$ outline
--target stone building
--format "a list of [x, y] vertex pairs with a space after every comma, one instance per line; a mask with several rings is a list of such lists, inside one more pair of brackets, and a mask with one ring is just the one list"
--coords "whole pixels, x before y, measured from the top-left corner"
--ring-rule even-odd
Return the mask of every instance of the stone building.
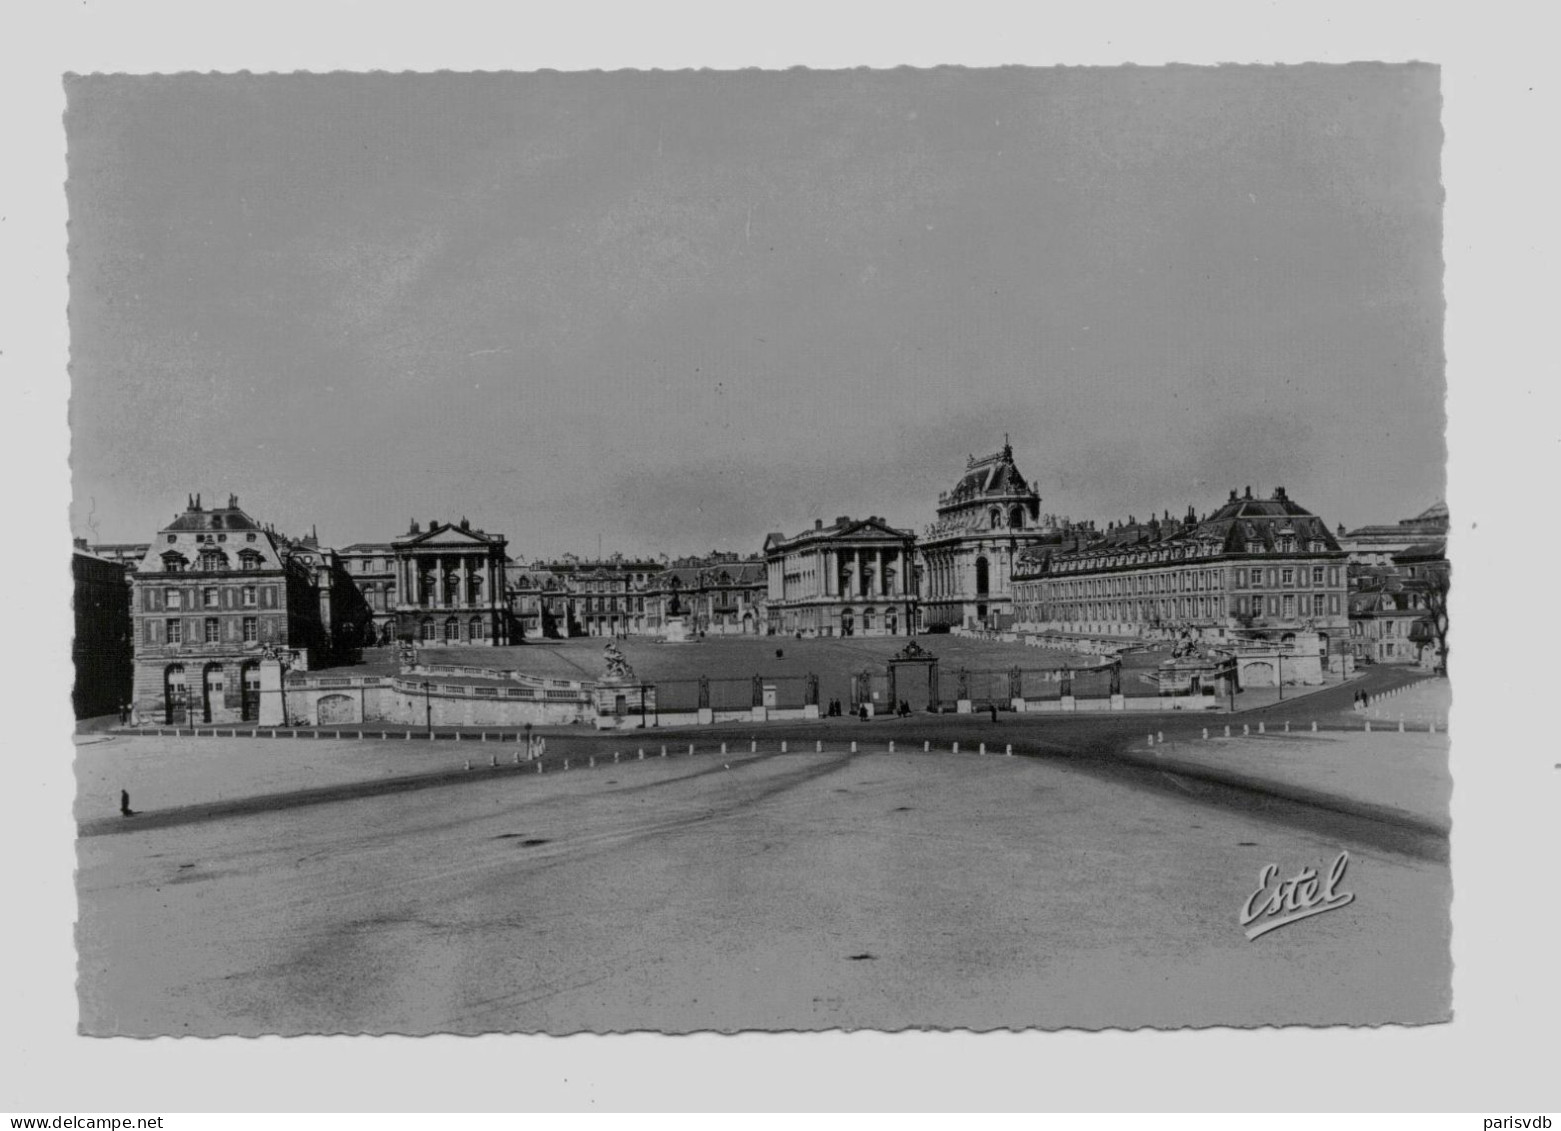
[[1392, 564], [1394, 556], [1416, 545], [1445, 540], [1449, 527], [1449, 512], [1445, 502], [1438, 502], [1415, 517], [1401, 520], [1395, 524], [1369, 525], [1346, 532], [1341, 524], [1337, 531], [1337, 540], [1352, 563], [1387, 566]]
[[767, 573], [767, 614], [770, 632], [811, 636], [845, 636], [912, 635], [916, 632], [918, 600], [915, 534], [894, 528], [877, 516], [857, 521], [842, 515], [827, 527], [818, 519], [813, 529], [789, 538], [777, 532], [769, 535], [764, 544]]
[[657, 609], [663, 623], [670, 617], [686, 617], [688, 631], [701, 635], [757, 635], [767, 632], [766, 610], [768, 581], [766, 563], [761, 559], [683, 559], [658, 575]]
[[[405, 534], [385, 544], [361, 544], [352, 548], [354, 560], [368, 559], [372, 567], [358, 572], [372, 595], [377, 589], [388, 609], [376, 611], [376, 619], [388, 626], [396, 639], [415, 640], [427, 646], [499, 646], [509, 644], [511, 619], [506, 587], [506, 537], [476, 529], [463, 517], [457, 524], [431, 521], [425, 531], [415, 519]], [[389, 547], [389, 576], [385, 571], [385, 545]]]
[[72, 696], [76, 718], [117, 714], [131, 699], [133, 690], [134, 654], [131, 639], [131, 587], [128, 572], [123, 564], [87, 551], [85, 540], [77, 540], [72, 556], [74, 632], [72, 652], [75, 679]]
[[1420, 661], [1422, 645], [1414, 639], [1416, 627], [1427, 615], [1420, 586], [1409, 583], [1392, 567], [1351, 565], [1350, 569], [1349, 620], [1349, 648], [1356, 661], [1389, 664], [1411, 664]]
[[1255, 499], [1249, 487], [1243, 497], [1232, 491], [1226, 504], [1202, 519], [1190, 509], [1184, 520], [1131, 521], [1097, 539], [1044, 548], [1021, 559], [1015, 575], [1016, 618], [1021, 629], [1114, 638], [1256, 639], [1285, 641], [1308, 629], [1315, 632], [1323, 650], [1339, 651], [1348, 624], [1346, 556], [1325, 523], [1277, 488], [1269, 499]]
[[167, 723], [257, 720], [261, 657], [280, 655], [291, 668], [300, 670], [345, 658], [359, 634], [363, 612], [335, 554], [308, 540], [295, 541], [252, 519], [231, 495], [225, 507], [203, 508], [198, 494], [151, 543], [133, 578], [131, 615], [134, 646], [134, 703], [142, 720]]
[[1018, 556], [1030, 547], [1050, 540], [1063, 525], [1054, 515], [1041, 516], [1039, 494], [1028, 484], [1015, 465], [1011, 446], [1007, 442], [998, 453], [979, 459], [969, 457], [964, 474], [952, 490], [939, 494], [936, 519], [923, 533], [918, 545], [922, 567], [920, 602], [921, 627], [932, 632], [953, 627], [1006, 629], [1013, 623], [1012, 571]]
[[761, 559], [743, 559], [734, 554], [716, 554], [673, 561], [614, 557], [598, 561], [571, 559], [510, 566], [506, 575], [511, 614], [525, 636], [538, 637], [663, 635], [670, 619], [681, 618], [690, 632], [723, 635], [764, 633], [765, 567]]

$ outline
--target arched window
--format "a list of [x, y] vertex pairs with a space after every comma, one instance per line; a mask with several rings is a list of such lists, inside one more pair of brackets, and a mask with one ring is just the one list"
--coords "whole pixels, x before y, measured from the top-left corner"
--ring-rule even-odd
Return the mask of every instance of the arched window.
[[480, 617], [472, 617], [469, 622], [469, 639], [475, 641], [483, 639], [485, 635], [483, 619]]
[[866, 608], [862, 614], [862, 626], [864, 633], [870, 632], [873, 628], [874, 612], [873, 608]]
[[976, 562], [976, 595], [981, 596], [987, 595], [990, 590], [990, 568], [988, 560], [984, 557], [979, 557]]
[[460, 638], [460, 623], [457, 617], [452, 616], [447, 618], [444, 624], [444, 638], [446, 642], [457, 642]]
[[436, 639], [435, 624], [432, 618], [424, 618], [420, 626], [420, 636], [423, 641], [427, 642], [431, 642]]
[[1000, 509], [994, 507], [989, 514], [989, 524], [991, 529], [999, 529], [1002, 524], [1002, 514]]
[[1022, 506], [1014, 505], [1009, 512], [1008, 524], [1011, 529], [1018, 529], [1023, 527], [1024, 512]]
[[854, 632], [854, 617], [853, 610], [848, 607], [842, 609], [840, 613], [840, 628], [842, 636], [851, 636]]

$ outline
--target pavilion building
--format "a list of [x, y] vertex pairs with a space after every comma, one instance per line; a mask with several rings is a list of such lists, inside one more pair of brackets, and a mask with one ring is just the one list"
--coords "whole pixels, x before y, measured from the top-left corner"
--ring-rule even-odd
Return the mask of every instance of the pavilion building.
[[816, 519], [814, 528], [789, 538], [779, 533], [770, 534], [763, 545], [767, 570], [767, 616], [770, 631], [787, 635], [820, 636], [877, 636], [912, 635], [916, 630], [918, 604], [914, 533], [889, 526], [883, 519], [875, 516], [857, 521], [842, 515], [828, 526]]
[[920, 614], [922, 630], [941, 631], [954, 627], [1008, 629], [1014, 621], [1011, 581], [1015, 561], [1029, 548], [1054, 540], [1062, 525], [1053, 515], [1041, 516], [1039, 494], [1029, 485], [1014, 463], [1012, 448], [1006, 441], [1001, 451], [980, 459], [969, 457], [963, 476], [952, 490], [939, 494], [936, 519], [923, 533], [919, 545], [922, 567]]

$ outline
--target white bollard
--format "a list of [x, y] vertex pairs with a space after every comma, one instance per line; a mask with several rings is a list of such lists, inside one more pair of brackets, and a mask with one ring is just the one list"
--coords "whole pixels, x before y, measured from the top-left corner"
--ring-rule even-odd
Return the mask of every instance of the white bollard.
[[465, 770], [470, 771], [471, 769], [471, 764], [470, 760], [466, 760], [464, 764]]
[[594, 768], [596, 763], [594, 755], [588, 758], [588, 768]]
[[613, 758], [614, 765], [619, 763], [620, 755], [618, 751], [614, 751]]
[[780, 751], [783, 755], [788, 752], [788, 746], [787, 742], [783, 740], [780, 745]]
[[412, 737], [412, 733], [408, 730], [405, 735], [405, 741], [410, 741]]
[[1005, 745], [1005, 755], [1011, 757], [1013, 756], [1013, 748], [1011, 744]]
[[1369, 718], [1365, 723], [1365, 733], [1371, 733], [1371, 724]]
[[1231, 728], [1228, 724], [1224, 726], [1224, 738], [1231, 738]]
[[1405, 733], [1405, 728], [1404, 721], [1401, 716], [1398, 725], [1398, 733]]
[[1266, 729], [1265, 722], [1260, 720], [1259, 724], [1258, 729], [1259, 734], [1266, 734]]
[[723, 742], [720, 746], [720, 753], [723, 755], [727, 754], [727, 743]]
[[563, 760], [562, 769], [567, 771], [570, 767], [570, 762], [567, 758]]
[[853, 740], [850, 744], [850, 753], [855, 754], [858, 752], [857, 746], [857, 742]]
[[480, 732], [480, 741], [486, 742], [486, 732]]
[[1290, 733], [1290, 723], [1287, 719], [1284, 724], [1284, 733]]
[[750, 753], [756, 753], [757, 749], [757, 745], [756, 741], [750, 741]]
[[496, 755], [490, 755], [490, 765], [492, 768], [496, 768], [498, 764]]
[[539, 759], [536, 763], [536, 773], [539, 774], [543, 773], [543, 764]]
[[930, 741], [924, 741], [923, 750], [924, 753], [930, 752]]
[[1250, 735], [1250, 728], [1249, 724], [1243, 723], [1243, 735], [1245, 736]]
[[888, 753], [893, 754], [895, 751], [895, 743], [891, 740], [888, 744]]
[[643, 748], [639, 748], [637, 752], [637, 760], [644, 760], [644, 756], [645, 756]]
[[462, 735], [460, 731], [456, 731], [454, 736], [456, 741], [462, 741]]
[[514, 764], [519, 765], [521, 760], [520, 755], [518, 748], [515, 753], [513, 759]]
[[953, 742], [951, 748], [951, 752], [955, 754], [959, 753], [959, 742]]
[[693, 757], [694, 753], [694, 745], [689, 743], [688, 750], [688, 755]]
[[815, 741], [815, 753], [822, 753], [822, 741]]
[[1318, 729], [1317, 723], [1314, 719], [1311, 723], [1311, 731], [1315, 733]]
[[979, 744], [978, 754], [982, 755], [986, 755], [986, 744], [983, 742]]
[[1208, 740], [1209, 736], [1209, 732], [1207, 728], [1202, 728], [1202, 740]]
[[1155, 745], [1155, 736], [1153, 732], [1148, 733], [1148, 744], [1151, 748]]
[[1157, 741], [1159, 744], [1163, 744], [1165, 740], [1164, 737], [1163, 732], [1158, 732], [1157, 737]]
[[661, 757], [665, 758], [667, 755], [667, 747], [663, 744], [660, 749]]

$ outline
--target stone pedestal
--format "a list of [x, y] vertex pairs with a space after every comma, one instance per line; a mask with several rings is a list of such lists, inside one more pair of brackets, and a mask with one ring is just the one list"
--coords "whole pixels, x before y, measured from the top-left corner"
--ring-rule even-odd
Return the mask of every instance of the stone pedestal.
[[957, 713], [962, 714], [971, 714], [973, 709], [972, 701], [969, 699], [959, 699], [957, 702]]
[[820, 709], [818, 704], [807, 704], [804, 708], [804, 718], [809, 719], [816, 719], [820, 717]]
[[1010, 708], [1015, 712], [1023, 713], [1027, 711], [1027, 702], [1022, 698], [1015, 698], [1010, 701]]
[[664, 621], [663, 630], [663, 639], [668, 643], [684, 643], [690, 640], [686, 617], [682, 615], [668, 616]]
[[273, 659], [263, 659], [259, 666], [260, 695], [258, 723], [263, 726], [283, 726], [287, 724], [283, 686], [283, 675], [280, 661]]
[[768, 714], [767, 710], [763, 705], [751, 707], [751, 721], [762, 722], [767, 720]]
[[642, 715], [648, 723], [655, 712], [655, 689], [653, 685], [644, 685], [612, 676], [603, 676], [592, 690], [595, 725], [597, 729], [614, 729], [620, 727], [638, 726]]
[[713, 723], [714, 719], [714, 713], [712, 708], [698, 708], [698, 720], [699, 724], [706, 725]]
[[1061, 696], [1060, 703], [1061, 709], [1065, 711], [1071, 711], [1076, 709], [1075, 697], [1071, 695]]
[[1110, 710], [1115, 711], [1121, 711], [1125, 710], [1125, 696], [1120, 693], [1110, 695]]

